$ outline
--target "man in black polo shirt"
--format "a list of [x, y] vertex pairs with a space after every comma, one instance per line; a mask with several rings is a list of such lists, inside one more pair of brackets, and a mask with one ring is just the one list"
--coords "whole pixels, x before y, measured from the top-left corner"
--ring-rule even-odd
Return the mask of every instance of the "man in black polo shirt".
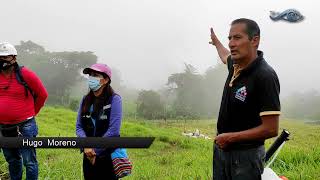
[[241, 18], [232, 22], [229, 34], [229, 45], [230, 51], [223, 46], [216, 36], [211, 27], [211, 42], [216, 48], [223, 63], [227, 65], [229, 72], [225, 85], [217, 125], [217, 136], [215, 140], [213, 169], [213, 178], [216, 180], [259, 180], [263, 171], [263, 164], [265, 155], [264, 142], [266, 139], [277, 136], [278, 132], [280, 109], [280, 103], [279, 99], [280, 87], [278, 78], [276, 73], [263, 58], [263, 52], [258, 50], [260, 39], [260, 31], [259, 27], [255, 21], [248, 19]]

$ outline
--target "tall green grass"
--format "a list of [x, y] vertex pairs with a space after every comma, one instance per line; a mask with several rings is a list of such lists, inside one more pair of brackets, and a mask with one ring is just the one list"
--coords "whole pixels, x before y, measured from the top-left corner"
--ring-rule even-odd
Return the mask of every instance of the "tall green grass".
[[[199, 179], [212, 179], [213, 140], [209, 140], [190, 138], [181, 135], [183, 131], [191, 132], [198, 128], [201, 133], [207, 134], [214, 139], [216, 122], [213, 120], [198, 120], [176, 121], [171, 120], [166, 122], [162, 121], [152, 121], [144, 120], [124, 119], [122, 123], [121, 132], [121, 136], [152, 136], [157, 137], [149, 149], [128, 149], [128, 154], [134, 165], [133, 174], [125, 179], [141, 180], [176, 179], [190, 180]], [[276, 160], [271, 167], [274, 171], [280, 175], [284, 175], [290, 179], [297, 180], [315, 180], [320, 179], [320, 126], [313, 126], [304, 124], [300, 122], [285, 120], [281, 120], [281, 127], [289, 130], [292, 134], [291, 139], [284, 147]], [[39, 179], [82, 179], [82, 155], [78, 149], [37, 149], [39, 165]], [[45, 107], [36, 119], [39, 127], [39, 136], [75, 136], [75, 129], [76, 113], [69, 110], [59, 108]], [[0, 176], [3, 180], [8, 176], [7, 165], [2, 155], [0, 155]], [[275, 139], [271, 139], [266, 142], [267, 148]]]

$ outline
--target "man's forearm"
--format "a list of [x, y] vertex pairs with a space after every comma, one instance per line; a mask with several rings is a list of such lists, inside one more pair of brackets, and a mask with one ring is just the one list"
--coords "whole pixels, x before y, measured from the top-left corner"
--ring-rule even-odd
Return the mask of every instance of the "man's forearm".
[[274, 137], [278, 135], [279, 125], [279, 115], [270, 115], [266, 116], [261, 116], [262, 124], [258, 126], [257, 127], [242, 131], [236, 132], [231, 133], [230, 141], [233, 142], [238, 142], [256, 140], [264, 140], [269, 138]]
[[232, 141], [230, 142], [239, 142], [248, 141], [259, 140], [263, 140], [268, 139], [274, 137], [278, 135], [278, 129], [266, 128], [262, 125], [261, 124], [260, 126], [250, 129], [243, 131], [237, 132], [233, 132], [230, 140]]
[[219, 40], [217, 40], [213, 43], [215, 43], [215, 46], [217, 50], [219, 56], [222, 62], [225, 64], [227, 63], [227, 59], [230, 54], [230, 52], [227, 48], [226, 49], [223, 45]]

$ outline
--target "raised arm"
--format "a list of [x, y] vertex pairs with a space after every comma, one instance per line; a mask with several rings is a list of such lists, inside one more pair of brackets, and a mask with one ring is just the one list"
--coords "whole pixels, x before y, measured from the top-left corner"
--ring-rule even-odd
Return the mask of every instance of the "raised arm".
[[226, 48], [224, 47], [215, 34], [212, 27], [211, 29], [210, 27], [211, 35], [211, 40], [213, 41], [209, 42], [209, 43], [215, 46], [219, 55], [220, 58], [223, 63], [225, 64], [227, 63], [227, 59], [230, 54], [230, 51]]

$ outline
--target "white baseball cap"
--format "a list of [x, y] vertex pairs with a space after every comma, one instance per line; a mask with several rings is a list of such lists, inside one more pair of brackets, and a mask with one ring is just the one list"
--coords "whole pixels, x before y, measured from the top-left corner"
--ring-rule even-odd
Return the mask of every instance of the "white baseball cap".
[[15, 56], [17, 55], [17, 51], [13, 45], [9, 43], [5, 42], [1, 43], [0, 44], [0, 56], [4, 56], [15, 55]]

